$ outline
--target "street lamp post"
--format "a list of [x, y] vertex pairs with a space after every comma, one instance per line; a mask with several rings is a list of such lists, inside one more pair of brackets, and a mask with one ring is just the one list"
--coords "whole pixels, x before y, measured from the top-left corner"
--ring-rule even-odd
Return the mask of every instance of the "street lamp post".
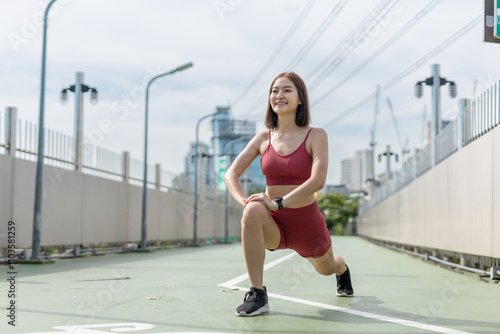
[[62, 89], [60, 98], [61, 103], [66, 104], [68, 99], [68, 91], [75, 93], [75, 170], [81, 172], [82, 168], [82, 154], [83, 132], [83, 93], [90, 91], [91, 93], [90, 98], [90, 102], [93, 104], [97, 103], [97, 96], [98, 92], [96, 88], [90, 87], [84, 84], [83, 83], [84, 73], [80, 72], [76, 72], [76, 84], [69, 87]]
[[172, 70], [154, 77], [149, 81], [146, 88], [145, 97], [145, 123], [144, 156], [143, 186], [142, 207], [141, 232], [141, 244], [140, 246], [142, 250], [146, 250], [146, 222], [147, 200], [147, 163], [148, 141], [148, 112], [149, 90], [150, 86], [152, 82], [161, 77], [185, 70], [193, 66], [193, 62], [189, 62]]
[[43, 182], [44, 147], [44, 120], [45, 86], [46, 58], [46, 46], [48, 13], [51, 7], [56, 0], [52, 0], [46, 7], [43, 22], [43, 36], [42, 53], [41, 76], [40, 102], [39, 115], [39, 128], [38, 145], [36, 171], [35, 186], [34, 214], [32, 244], [32, 250], [31, 259], [37, 260], [39, 256], [40, 248], [41, 211], [42, 204]]
[[[233, 143], [240, 141], [245, 141], [251, 139], [251, 136], [243, 136], [241, 137], [230, 141], [225, 145], [224, 154], [228, 156], [226, 169], [231, 165], [232, 151], [227, 150], [231, 147]], [[225, 193], [225, 238], [226, 242], [229, 242], [229, 237], [228, 224], [229, 226], [228, 217], [228, 194], [229, 192], [226, 186]]]
[[432, 86], [432, 118], [431, 141], [431, 166], [434, 167], [438, 161], [437, 157], [440, 156], [440, 144], [438, 147], [438, 136], [441, 131], [441, 122], [440, 99], [441, 101], [440, 92], [440, 87], [449, 83], [449, 93], [452, 98], [456, 97], [457, 93], [457, 90], [455, 82], [446, 80], [446, 78], [440, 77], [440, 64], [432, 64], [432, 76], [422, 81], [418, 81], [415, 86], [415, 94], [418, 99], [423, 96], [423, 84], [430, 86]]
[[194, 204], [193, 225], [193, 245], [197, 245], [197, 224], [198, 202], [198, 173], [199, 155], [200, 157], [199, 148], [199, 125], [204, 119], [212, 117], [216, 115], [222, 114], [226, 114], [231, 108], [225, 108], [223, 109], [218, 109], [217, 112], [207, 115], [199, 119], [196, 125], [196, 130], [195, 153], [196, 151], [195, 160], [195, 168], [194, 179], [195, 183], [194, 196]]
[[397, 161], [398, 163], [399, 155], [391, 151], [390, 146], [391, 145], [387, 145], [387, 147], [386, 152], [382, 153], [378, 155], [378, 161], [381, 162], [382, 155], [386, 157], [386, 179], [387, 181], [392, 178], [391, 165], [391, 156], [395, 156], [396, 163]]

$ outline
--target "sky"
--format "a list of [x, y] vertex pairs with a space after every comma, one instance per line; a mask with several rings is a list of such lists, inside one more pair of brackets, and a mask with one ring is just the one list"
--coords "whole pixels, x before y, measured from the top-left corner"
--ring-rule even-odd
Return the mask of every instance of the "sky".
[[[405, 145], [411, 150], [421, 148], [425, 141], [425, 124], [431, 117], [431, 87], [424, 87], [423, 97], [419, 99], [414, 96], [414, 84], [430, 76], [432, 64], [440, 64], [441, 76], [457, 84], [458, 97], [449, 97], [447, 87], [442, 87], [442, 118], [451, 120], [458, 115], [458, 99], [473, 97], [500, 79], [500, 44], [483, 42], [483, 20], [474, 20], [483, 13], [483, 0], [333, 0], [194, 0], [190, 1], [172, 0], [60, 0], [51, 8], [48, 27], [45, 120], [45, 127], [70, 135], [74, 135], [74, 96], [71, 92], [66, 106], [59, 102], [60, 90], [74, 84], [76, 72], [84, 72], [84, 83], [99, 90], [98, 104], [89, 104], [89, 93], [85, 94], [84, 111], [84, 133], [87, 141], [116, 152], [129, 151], [132, 158], [141, 160], [144, 153], [144, 113], [145, 87], [152, 77], [191, 61], [193, 67], [155, 81], [149, 96], [149, 164], [160, 163], [163, 169], [173, 173], [183, 173], [185, 156], [195, 138], [195, 126], [199, 119], [214, 112], [217, 106], [230, 106], [232, 118], [256, 121], [258, 131], [263, 128], [269, 86], [276, 75], [285, 71], [294, 71], [303, 78], [308, 88], [311, 107], [312, 126], [324, 128], [328, 134], [330, 162], [327, 183], [340, 184], [341, 160], [354, 156], [355, 151], [370, 148], [371, 132], [375, 127], [376, 155], [385, 150], [387, 145], [399, 153]], [[19, 119], [37, 123], [39, 114], [42, 37], [42, 16], [48, 0], [0, 0], [0, 114], [9, 106], [17, 107]], [[209, 120], [200, 125], [200, 139], [208, 142], [211, 137]], [[374, 123], [376, 86], [381, 85], [377, 117]], [[470, 28], [451, 41], [452, 36], [472, 22]], [[376, 165], [378, 173], [386, 167], [383, 162]], [[393, 106], [394, 118], [389, 108], [388, 99]], [[384, 15], [376, 15], [384, 7]]]

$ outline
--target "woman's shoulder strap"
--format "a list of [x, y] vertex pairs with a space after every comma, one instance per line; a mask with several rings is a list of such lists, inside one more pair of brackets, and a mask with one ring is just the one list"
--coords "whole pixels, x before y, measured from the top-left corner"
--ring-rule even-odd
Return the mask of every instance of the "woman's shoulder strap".
[[304, 140], [304, 143], [306, 141], [312, 129], [313, 129], [315, 128], [311, 127], [308, 132]]

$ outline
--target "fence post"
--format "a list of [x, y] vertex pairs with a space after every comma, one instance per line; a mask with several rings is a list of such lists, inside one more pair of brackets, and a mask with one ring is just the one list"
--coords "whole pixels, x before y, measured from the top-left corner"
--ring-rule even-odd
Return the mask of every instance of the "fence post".
[[491, 91], [491, 87], [487, 89], [486, 94], [487, 98], [486, 105], [486, 113], [487, 111], [486, 120], [486, 131], [484, 132], [488, 132], [491, 130], [492, 126], [491, 115], [492, 117], [491, 105], [492, 107], [491, 98], [492, 96]]
[[186, 183], [185, 173], [181, 173], [181, 188], [182, 196], [184, 197], [185, 195], [187, 186]]
[[495, 124], [500, 124], [500, 81], [497, 82], [499, 83], [495, 83], [495, 97], [496, 101], [495, 105], [497, 109], [497, 123]]
[[84, 79], [84, 72], [76, 72], [75, 97], [75, 140], [76, 152], [75, 150], [76, 157], [75, 166], [75, 170], [82, 173], [82, 154], [83, 132], [83, 92], [82, 87]]
[[16, 148], [16, 135], [17, 113], [17, 107], [6, 107], [5, 124], [6, 142], [6, 146], [10, 156], [15, 156]]
[[459, 116], [459, 120], [458, 143], [458, 148], [460, 149], [464, 147], [467, 140], [467, 136], [468, 120], [469, 112], [470, 100], [465, 98], [463, 98], [459, 100], [459, 110], [460, 108]]
[[123, 182], [127, 183], [129, 182], [130, 166], [130, 160], [129, 153], [128, 151], [124, 151], [123, 154]]
[[155, 174], [156, 186], [157, 190], [161, 190], [161, 165], [159, 164], [155, 164]]
[[494, 126], [496, 126], [499, 124], [500, 120], [500, 114], [499, 116], [500, 109], [498, 106], [499, 99], [498, 96], [498, 92], [499, 94], [497, 83], [495, 83], [494, 86], [494, 104], [493, 109], [495, 122], [494, 120]]

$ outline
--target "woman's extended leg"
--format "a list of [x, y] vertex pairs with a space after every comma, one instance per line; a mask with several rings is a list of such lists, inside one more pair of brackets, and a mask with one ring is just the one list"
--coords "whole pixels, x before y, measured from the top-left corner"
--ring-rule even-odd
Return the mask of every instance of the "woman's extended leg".
[[342, 275], [346, 269], [346, 265], [344, 260], [341, 256], [332, 254], [334, 253], [331, 246], [328, 251], [322, 256], [317, 258], [307, 258], [311, 263], [314, 267], [317, 272], [323, 275], [328, 276], [334, 274]]
[[257, 202], [250, 202], [245, 206], [241, 222], [241, 229], [242, 243], [244, 255], [251, 285], [256, 288], [263, 289], [263, 269], [265, 257], [265, 252], [266, 248], [271, 249], [278, 247], [280, 240], [280, 231], [270, 214], [267, 208], [263, 203]]
[[333, 252], [332, 247], [330, 247], [326, 254], [318, 258], [307, 258], [312, 264], [318, 273], [325, 275], [329, 275], [336, 274], [337, 286], [337, 296], [348, 297], [353, 297], [353, 289], [352, 287], [349, 269], [346, 264], [344, 259], [338, 255], [334, 255]]

